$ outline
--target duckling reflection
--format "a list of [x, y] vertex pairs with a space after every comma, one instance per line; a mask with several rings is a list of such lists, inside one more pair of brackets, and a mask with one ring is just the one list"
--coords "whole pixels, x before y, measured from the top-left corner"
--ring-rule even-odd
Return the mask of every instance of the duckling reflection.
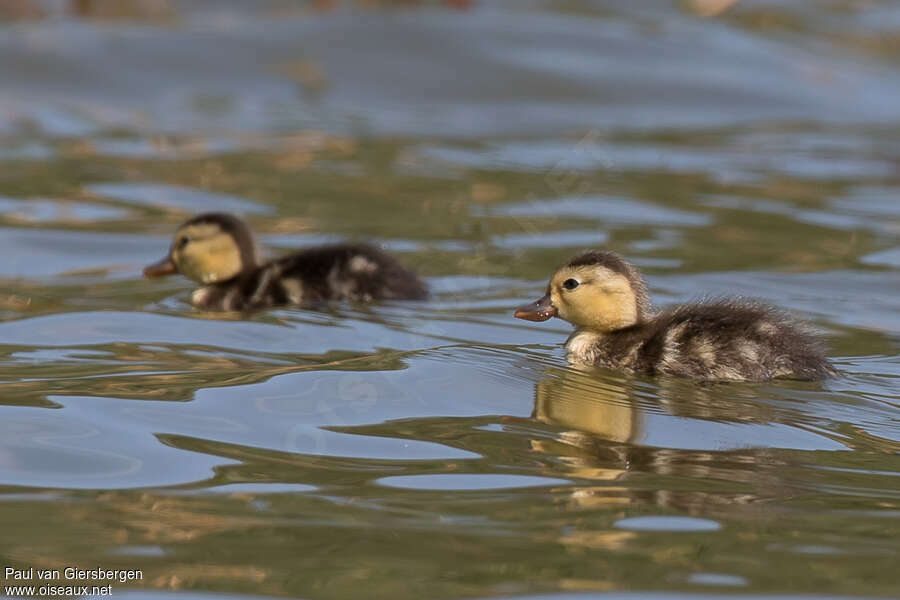
[[[663, 506], [700, 514], [716, 507], [751, 503], [761, 498], [788, 494], [793, 486], [779, 476], [778, 469], [785, 464], [778, 449], [751, 446], [758, 425], [765, 427], [772, 423], [772, 415], [760, 413], [737, 420], [731, 411], [719, 412], [708, 410], [716, 396], [713, 390], [700, 390], [699, 406], [691, 400], [697, 393], [696, 387], [680, 386], [678, 381], [643, 389], [639, 381], [611, 375], [600, 378], [596, 374], [575, 369], [552, 368], [535, 384], [533, 420], [563, 428], [553, 439], [531, 440], [532, 450], [551, 456], [565, 467], [547, 474], [592, 480], [598, 484], [569, 488], [568, 503], [580, 508], [638, 504]], [[740, 430], [728, 431], [738, 439], [720, 448], [716, 436], [720, 426], [748, 425], [744, 439]], [[670, 483], [673, 477], [681, 481], [676, 488], [650, 488], [632, 483], [633, 478], [649, 481], [658, 477], [660, 483]]]
[[614, 381], [600, 380], [580, 371], [555, 368], [548, 371], [542, 380], [535, 384], [535, 406], [531, 417], [543, 423], [571, 428], [560, 433], [556, 443], [539, 440], [532, 440], [532, 449], [557, 455], [573, 469], [572, 475], [593, 479], [614, 480], [624, 474], [628, 461], [627, 446], [640, 436], [642, 428], [642, 414], [637, 408], [629, 388]]
[[566, 369], [554, 369], [535, 385], [535, 406], [533, 417], [542, 422], [570, 427], [580, 433], [591, 434], [613, 442], [629, 442], [634, 439], [640, 427], [641, 415], [635, 408], [627, 387], [604, 381], [599, 381], [581, 373]]

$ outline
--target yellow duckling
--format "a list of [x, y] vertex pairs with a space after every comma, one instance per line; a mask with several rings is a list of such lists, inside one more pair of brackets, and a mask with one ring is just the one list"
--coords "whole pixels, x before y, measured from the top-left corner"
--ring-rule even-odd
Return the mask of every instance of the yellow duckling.
[[779, 377], [809, 380], [820, 379], [836, 373], [816, 340], [803, 326], [770, 306], [735, 299], [715, 300], [683, 305], [652, 314], [646, 287], [638, 270], [615, 253], [606, 251], [590, 251], [572, 259], [552, 276], [545, 297], [515, 310], [515, 317], [532, 321], [544, 321], [557, 316], [577, 327], [566, 343], [568, 358], [573, 363], [607, 367], [632, 373], [663, 374], [707, 380], [736, 381], [761, 381]]
[[233, 215], [221, 213], [205, 213], [192, 218], [180, 226], [176, 232], [168, 255], [158, 262], [145, 268], [143, 272], [146, 277], [156, 277], [179, 273], [203, 285], [192, 293], [192, 303], [200, 309], [219, 311], [235, 311], [255, 309], [278, 305], [302, 305], [331, 300], [369, 301], [387, 299], [421, 299], [427, 296], [427, 286], [414, 273], [401, 265], [391, 256], [374, 246], [360, 243], [336, 244], [310, 248], [261, 264], [258, 251], [251, 232], [245, 223]]

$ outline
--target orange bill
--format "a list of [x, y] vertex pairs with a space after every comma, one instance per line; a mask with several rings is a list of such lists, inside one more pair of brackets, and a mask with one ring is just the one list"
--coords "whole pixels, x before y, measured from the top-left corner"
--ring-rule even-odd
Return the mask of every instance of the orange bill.
[[144, 268], [143, 271], [143, 276], [150, 278], [166, 276], [177, 273], [177, 268], [175, 264], [168, 255], [161, 260]]
[[518, 307], [513, 315], [517, 318], [532, 321], [545, 321], [553, 317], [557, 316], [557, 309], [552, 303], [550, 295], [548, 294], [531, 303]]

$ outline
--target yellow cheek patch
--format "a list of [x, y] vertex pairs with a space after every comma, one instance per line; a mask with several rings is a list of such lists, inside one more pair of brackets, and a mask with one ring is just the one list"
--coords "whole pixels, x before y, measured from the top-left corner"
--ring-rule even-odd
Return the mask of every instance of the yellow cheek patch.
[[[564, 269], [557, 273], [551, 284], [551, 294], [560, 317], [577, 326], [599, 331], [610, 331], [630, 326], [637, 322], [637, 303], [635, 294], [630, 282], [625, 276], [603, 267], [582, 266], [572, 269]], [[561, 284], [572, 277], [581, 283], [574, 290], [565, 290]]]
[[[233, 237], [211, 223], [186, 228], [176, 236], [176, 247], [173, 251], [173, 258], [182, 274], [195, 281], [206, 284], [225, 281], [239, 274], [242, 269], [241, 252]], [[185, 235], [189, 241], [181, 248], [178, 241]]]

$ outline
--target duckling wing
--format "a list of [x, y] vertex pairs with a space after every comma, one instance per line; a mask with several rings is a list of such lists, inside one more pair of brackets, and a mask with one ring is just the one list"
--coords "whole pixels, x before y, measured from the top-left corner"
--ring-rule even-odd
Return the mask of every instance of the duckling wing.
[[759, 381], [780, 377], [803, 379], [819, 379], [834, 373], [815, 337], [800, 323], [771, 307], [758, 303], [740, 300], [718, 300], [682, 306], [662, 313], [646, 325], [645, 341], [641, 353], [643, 370], [680, 376], [714, 380]]
[[302, 303], [329, 300], [369, 301], [383, 299], [421, 299], [426, 297], [428, 292], [425, 284], [415, 273], [403, 266], [393, 257], [375, 246], [361, 244], [339, 244], [310, 248], [276, 261], [279, 273], [278, 280], [281, 287], [288, 290], [291, 303]]

